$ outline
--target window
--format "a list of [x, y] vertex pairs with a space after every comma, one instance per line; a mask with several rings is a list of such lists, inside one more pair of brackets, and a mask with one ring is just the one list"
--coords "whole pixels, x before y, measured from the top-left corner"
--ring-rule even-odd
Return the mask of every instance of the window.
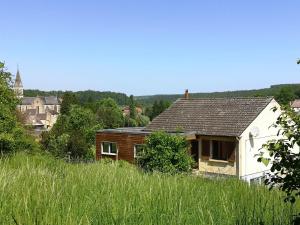
[[227, 152], [226, 150], [222, 148], [222, 143], [221, 141], [217, 141], [213, 140], [212, 143], [212, 156], [211, 154], [212, 159], [221, 160], [225, 160], [223, 161], [227, 160], [228, 157]]
[[134, 158], [138, 158], [141, 152], [143, 152], [145, 145], [140, 144], [136, 144], [135, 146], [134, 144]]
[[108, 142], [102, 142], [102, 154], [112, 155], [116, 155], [117, 153], [117, 145], [116, 143]]
[[235, 143], [233, 142], [224, 141], [220, 141], [212, 140], [211, 143], [211, 159], [217, 160], [228, 161], [230, 157], [234, 154], [235, 148]]

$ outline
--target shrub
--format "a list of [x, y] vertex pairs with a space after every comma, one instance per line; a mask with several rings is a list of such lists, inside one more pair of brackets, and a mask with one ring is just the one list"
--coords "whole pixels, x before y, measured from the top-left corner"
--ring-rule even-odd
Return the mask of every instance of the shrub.
[[157, 171], [165, 173], [171, 173], [171, 174], [191, 171], [193, 161], [191, 157], [188, 153], [188, 148], [189, 146], [185, 138], [178, 135], [174, 135], [168, 134], [164, 132], [155, 132], [146, 138], [146, 144], [142, 152], [139, 153], [138, 158], [138, 164], [146, 171], [152, 172]]

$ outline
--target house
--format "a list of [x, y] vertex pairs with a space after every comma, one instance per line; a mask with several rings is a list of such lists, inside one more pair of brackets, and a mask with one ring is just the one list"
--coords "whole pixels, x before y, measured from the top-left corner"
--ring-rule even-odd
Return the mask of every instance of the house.
[[295, 100], [292, 102], [291, 103], [292, 110], [293, 108], [295, 112], [300, 114], [300, 99], [297, 99]]
[[24, 90], [19, 70], [18, 69], [16, 76], [15, 82], [13, 88], [14, 91], [17, 97], [20, 101], [19, 106], [18, 104], [17, 109], [23, 114], [26, 125], [30, 125], [37, 129], [51, 129], [55, 123], [57, 119], [60, 112], [60, 107], [61, 103], [57, 96], [46, 96], [28, 97], [24, 97]]
[[[126, 116], [130, 116], [130, 107], [128, 106], [124, 106], [122, 109], [123, 116], [125, 117]], [[140, 115], [143, 113], [143, 109], [140, 107], [136, 107], [135, 110], [136, 108], [136, 112], [139, 116]]]
[[196, 169], [202, 173], [209, 174], [232, 175], [248, 181], [253, 181], [263, 176], [269, 169], [263, 163], [258, 163], [256, 155], [265, 143], [269, 140], [277, 138], [278, 129], [272, 126], [276, 121], [281, 112], [279, 110], [273, 112], [274, 107], [280, 108], [279, 104], [271, 97], [235, 98], [189, 98], [187, 91], [185, 97], [176, 101], [171, 107], [157, 117], [146, 128], [126, 128], [102, 130], [96, 133], [96, 156], [98, 160], [104, 158], [108, 157], [115, 160], [125, 160], [131, 162], [135, 162], [136, 152], [141, 149], [146, 136], [153, 132], [162, 130], [172, 134], [180, 132], [180, 135], [184, 135], [190, 143], [190, 152], [197, 163]]

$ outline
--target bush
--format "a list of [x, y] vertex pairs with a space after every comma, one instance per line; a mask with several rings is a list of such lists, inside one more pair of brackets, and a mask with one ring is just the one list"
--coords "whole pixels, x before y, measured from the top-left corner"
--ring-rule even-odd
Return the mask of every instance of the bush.
[[191, 171], [193, 163], [194, 163], [192, 157], [188, 153], [188, 148], [189, 146], [185, 138], [178, 135], [174, 135], [168, 134], [164, 132], [155, 132], [146, 138], [146, 144], [142, 152], [139, 153], [138, 158], [138, 164], [146, 171], [152, 172], [155, 171], [174, 174], [175, 173], [187, 172]]

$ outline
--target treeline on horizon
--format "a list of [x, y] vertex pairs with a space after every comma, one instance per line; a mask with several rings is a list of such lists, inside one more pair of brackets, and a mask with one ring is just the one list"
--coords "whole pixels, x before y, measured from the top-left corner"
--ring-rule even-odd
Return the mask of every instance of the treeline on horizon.
[[[192, 98], [211, 98], [234, 97], [259, 97], [274, 96], [278, 101], [278, 96], [283, 92], [287, 93], [291, 98], [300, 98], [300, 84], [281, 84], [277, 85], [273, 85], [268, 88], [247, 90], [227, 91], [221, 92], [191, 93], [190, 96]], [[82, 103], [91, 102], [107, 98], [109, 97], [113, 99], [120, 105], [128, 105], [130, 101], [130, 97], [123, 93], [111, 92], [108, 91], [104, 92], [89, 90], [81, 91], [73, 92], [78, 98]], [[145, 107], [161, 101], [169, 102], [171, 103], [184, 95], [180, 94], [165, 95], [161, 95], [139, 96], [135, 96], [136, 102], [141, 106]], [[65, 92], [63, 91], [49, 91], [33, 90], [29, 89], [24, 91], [24, 95], [28, 97], [45, 96], [49, 96], [53, 95], [55, 96], [62, 97]]]
[[[214, 98], [235, 97], [259, 97], [274, 96], [275, 98], [280, 95], [281, 92], [288, 92], [288, 94], [293, 95], [295, 99], [296, 98], [300, 98], [300, 84], [281, 84], [277, 85], [273, 85], [269, 88], [258, 89], [246, 90], [228, 91], [220, 92], [212, 92], [194, 93], [190, 93], [190, 97], [193, 98]], [[183, 94], [174, 94], [170, 95], [161, 95], [141, 96], [137, 96], [136, 98], [137, 102], [139, 102], [145, 104], [152, 104], [156, 101], [160, 101], [161, 100], [173, 102], [179, 98], [182, 98]]]
[[70, 91], [43, 91], [36, 89], [25, 89], [24, 92], [24, 96], [26, 97], [47, 96], [57, 96], [61, 99], [65, 93], [73, 93], [82, 104], [92, 102], [98, 101], [103, 99], [110, 98], [114, 99], [118, 104], [119, 105], [127, 105], [130, 103], [130, 99], [127, 95], [123, 93], [111, 92], [108, 91], [104, 92], [90, 90], [82, 91], [78, 91], [74, 92]]

